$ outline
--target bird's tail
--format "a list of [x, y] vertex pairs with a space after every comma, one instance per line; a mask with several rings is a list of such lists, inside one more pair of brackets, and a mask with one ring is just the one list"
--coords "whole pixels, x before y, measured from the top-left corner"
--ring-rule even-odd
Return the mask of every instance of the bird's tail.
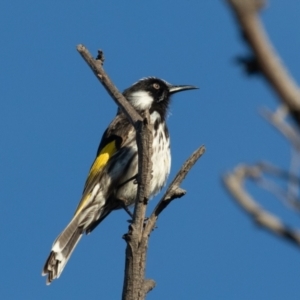
[[42, 276], [48, 276], [48, 277], [46, 282], [48, 286], [54, 279], [59, 277], [70, 257], [73, 251], [83, 234], [83, 230], [78, 227], [78, 218], [79, 217], [75, 216], [68, 225], [63, 231], [57, 238], [53, 244], [50, 254], [46, 262], [42, 272]]

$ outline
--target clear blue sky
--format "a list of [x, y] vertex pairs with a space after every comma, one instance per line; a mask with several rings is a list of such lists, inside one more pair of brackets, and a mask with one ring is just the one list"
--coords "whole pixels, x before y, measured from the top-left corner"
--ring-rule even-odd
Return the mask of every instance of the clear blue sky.
[[[47, 287], [40, 273], [54, 239], [69, 221], [80, 198], [85, 179], [103, 131], [114, 116], [117, 108], [76, 51], [76, 45], [83, 42], [95, 56], [99, 48], [103, 49], [106, 57], [105, 68], [121, 91], [140, 78], [147, 76], [157, 76], [175, 84], [191, 84], [199, 86], [199, 90], [175, 95], [168, 120], [172, 143], [172, 177], [192, 151], [202, 144], [206, 144], [207, 152], [190, 173], [182, 186], [189, 191], [185, 197], [176, 201], [161, 215], [149, 245], [147, 276], [156, 280], [158, 286], [149, 294], [148, 299], [299, 299], [300, 267], [300, 250], [256, 227], [234, 203], [221, 186], [220, 176], [240, 162], [252, 163], [264, 159], [283, 166], [289, 166], [290, 148], [284, 139], [258, 115], [258, 109], [264, 106], [276, 108], [277, 98], [260, 78], [247, 78], [234, 63], [235, 55], [246, 53], [230, 11], [222, 1], [53, 1], [2, 1], [0, 5], [1, 75], [0, 93], [1, 99], [0, 119], [1, 245], [0, 299], [119, 299], [122, 291], [125, 244], [121, 237], [127, 230], [127, 215], [121, 211], [115, 212], [89, 236], [82, 239], [59, 280]], [[263, 20], [277, 49], [295, 78], [300, 78], [299, 0], [287, 2], [270, 0], [269, 9], [263, 12]], [[281, 207], [274, 198], [261, 194], [270, 209], [280, 212]], [[289, 213], [284, 216], [295, 226], [298, 220]], [[154, 199], [150, 206], [154, 206], [158, 199]]]

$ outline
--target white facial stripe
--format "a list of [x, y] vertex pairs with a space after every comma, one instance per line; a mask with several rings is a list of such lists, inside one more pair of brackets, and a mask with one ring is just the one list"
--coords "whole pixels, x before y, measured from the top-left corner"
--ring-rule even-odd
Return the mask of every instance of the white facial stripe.
[[150, 96], [148, 92], [142, 91], [138, 91], [133, 93], [129, 96], [129, 99], [128, 99], [131, 103], [136, 109], [141, 110], [149, 109], [151, 106], [153, 102], [153, 98]]

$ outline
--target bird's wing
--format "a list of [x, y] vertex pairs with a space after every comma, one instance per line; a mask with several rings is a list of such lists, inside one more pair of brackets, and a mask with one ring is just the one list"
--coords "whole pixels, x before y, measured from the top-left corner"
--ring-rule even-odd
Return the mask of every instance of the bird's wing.
[[126, 142], [128, 135], [132, 128], [132, 126], [123, 113], [117, 115], [109, 126], [104, 133], [101, 140], [97, 153], [96, 157], [90, 169], [85, 185], [83, 192], [82, 198], [75, 212], [76, 216], [88, 203], [89, 196], [98, 181], [99, 176], [104, 168], [110, 160], [112, 156], [119, 152], [122, 147]]

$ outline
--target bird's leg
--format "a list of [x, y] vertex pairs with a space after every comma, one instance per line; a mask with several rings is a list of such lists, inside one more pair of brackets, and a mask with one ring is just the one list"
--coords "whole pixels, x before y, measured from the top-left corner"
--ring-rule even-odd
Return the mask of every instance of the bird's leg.
[[139, 174], [137, 174], [135, 175], [123, 182], [117, 186], [117, 189], [121, 187], [131, 181], [134, 180], [133, 183], [136, 184], [137, 184], [137, 175]]
[[[133, 214], [128, 207], [129, 206], [125, 206], [127, 205], [125, 204], [129, 202], [125, 199], [121, 198], [115, 198], [115, 203], [117, 203], [118, 210], [119, 209], [124, 209], [124, 210], [131, 218], [132, 219], [133, 219]], [[130, 223], [131, 221], [131, 220], [129, 221]]]
[[[124, 209], [127, 214], [131, 217], [131, 220], [128, 221], [129, 223], [132, 222], [133, 217], [133, 213], [129, 210], [128, 206], [126, 206], [127, 201], [124, 199], [119, 199], [115, 199], [120, 202], [120, 207]], [[130, 178], [118, 185], [117, 189], [121, 187], [129, 182], [133, 180], [133, 184], [138, 184], [138, 173]], [[145, 217], [144, 222], [144, 227], [147, 221], [148, 221], [148, 217]], [[151, 172], [151, 180], [153, 176]]]
[[124, 201], [122, 207], [125, 211], [131, 218], [132, 220], [133, 218], [133, 214], [130, 210], [125, 204]]

